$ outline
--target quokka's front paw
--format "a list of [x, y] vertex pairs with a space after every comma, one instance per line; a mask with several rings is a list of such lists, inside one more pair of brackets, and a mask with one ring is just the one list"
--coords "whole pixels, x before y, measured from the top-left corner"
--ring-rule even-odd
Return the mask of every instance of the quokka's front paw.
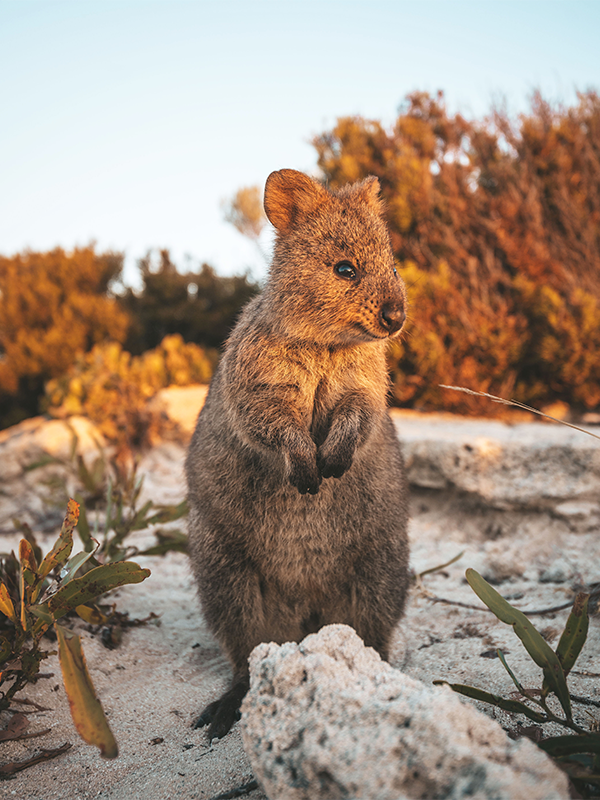
[[308, 494], [315, 495], [318, 493], [322, 478], [314, 458], [308, 459], [294, 458], [290, 455], [291, 469], [289, 479], [290, 483], [297, 488], [300, 494]]
[[330, 445], [327, 439], [319, 449], [317, 455], [317, 466], [323, 478], [340, 478], [352, 465], [355, 449], [353, 445], [347, 442], [340, 442], [335, 446]]

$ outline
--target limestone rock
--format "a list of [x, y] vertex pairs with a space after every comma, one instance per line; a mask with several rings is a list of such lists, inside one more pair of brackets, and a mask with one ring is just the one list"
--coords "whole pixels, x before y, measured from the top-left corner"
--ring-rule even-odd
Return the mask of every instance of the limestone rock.
[[80, 455], [89, 470], [107, 447], [104, 438], [94, 424], [86, 418], [74, 416], [66, 420], [49, 420], [43, 417], [30, 418], [17, 425], [0, 432], [0, 532], [12, 532], [14, 528], [12, 520], [16, 518], [27, 523], [37, 530], [51, 530], [61, 523], [64, 516], [67, 498], [77, 489], [74, 480], [76, 472], [74, 456]]
[[[600, 440], [559, 424], [529, 423], [508, 424], [500, 421], [464, 418], [441, 414], [424, 415], [413, 412], [396, 412], [393, 416], [399, 437], [403, 443], [409, 480], [413, 487], [457, 492], [474, 499], [485, 506], [506, 510], [550, 511], [578, 529], [586, 529], [586, 519], [593, 525], [597, 521], [598, 511], [597, 499], [600, 494]], [[574, 500], [577, 504], [576, 512], [564, 503]]]
[[472, 798], [476, 800], [555, 800], [568, 797], [567, 779], [530, 740], [510, 740], [498, 724], [462, 701], [448, 688], [426, 686], [384, 663], [372, 648], [366, 648], [351, 627], [333, 624], [297, 643], [263, 644], [254, 649], [250, 659], [251, 688], [242, 706], [242, 737], [256, 777], [271, 800], [311, 800], [344, 798], [355, 800], [408, 800], [414, 798]]
[[192, 385], [188, 386], [171, 386], [161, 390], [150, 400], [148, 406], [150, 410], [163, 412], [170, 422], [174, 423], [182, 434], [187, 438], [191, 437], [200, 411], [204, 403], [208, 389], [207, 385]]

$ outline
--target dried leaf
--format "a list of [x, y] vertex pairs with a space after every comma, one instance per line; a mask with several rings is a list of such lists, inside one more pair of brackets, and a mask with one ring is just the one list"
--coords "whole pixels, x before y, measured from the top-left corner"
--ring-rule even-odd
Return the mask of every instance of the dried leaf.
[[58, 638], [60, 663], [66, 692], [69, 700], [73, 721], [78, 732], [86, 743], [97, 746], [104, 758], [115, 758], [118, 754], [118, 747], [107, 721], [101, 705], [97, 697], [89, 674], [81, 647], [80, 637], [56, 624]]
[[1, 582], [0, 587], [0, 611], [6, 615], [14, 624], [17, 624], [17, 618], [15, 610], [7, 588], [5, 584]]
[[22, 735], [29, 725], [29, 720], [27, 716], [20, 712], [16, 712], [12, 717], [5, 730], [0, 731], [0, 741], [5, 741], [17, 739]]
[[86, 605], [81, 605], [74, 608], [79, 617], [87, 623], [91, 625], [106, 625], [109, 618], [105, 615], [96, 607], [91, 608]]
[[73, 531], [79, 518], [80, 506], [75, 500], [69, 498], [67, 510], [59, 536], [54, 546], [44, 559], [40, 567], [39, 574], [41, 578], [45, 578], [56, 565], [64, 563], [68, 558], [71, 552], [73, 545]]

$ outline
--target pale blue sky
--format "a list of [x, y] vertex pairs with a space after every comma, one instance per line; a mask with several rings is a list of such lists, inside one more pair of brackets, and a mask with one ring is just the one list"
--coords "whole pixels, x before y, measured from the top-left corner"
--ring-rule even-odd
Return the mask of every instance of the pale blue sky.
[[531, 91], [538, 86], [548, 98], [573, 103], [576, 89], [600, 88], [600, 1], [594, 0], [323, 0], [181, 1], [177, 0], [0, 0], [0, 253], [8, 255], [27, 247], [45, 250], [59, 244], [67, 249], [96, 240], [99, 248], [126, 251], [128, 279], [133, 280], [135, 260], [150, 247], [169, 247], [182, 268], [186, 253], [226, 274], [250, 267], [258, 278], [265, 272], [254, 247], [223, 221], [220, 201], [243, 185], [262, 184], [271, 170], [289, 167], [315, 172], [317, 160], [309, 139], [333, 125], [338, 116], [358, 114], [391, 123], [404, 96], [412, 90], [444, 90], [450, 110], [481, 117], [495, 98], [504, 96], [513, 112], [525, 110]]

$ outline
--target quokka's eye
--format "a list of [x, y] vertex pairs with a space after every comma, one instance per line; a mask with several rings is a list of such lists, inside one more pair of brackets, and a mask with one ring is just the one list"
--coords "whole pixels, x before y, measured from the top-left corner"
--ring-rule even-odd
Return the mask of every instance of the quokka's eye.
[[348, 261], [342, 261], [335, 264], [334, 271], [341, 277], [347, 279], [352, 279], [356, 278], [357, 274], [356, 269], [352, 263]]
[[397, 278], [398, 272], [397, 274], [397, 270], [395, 266], [393, 269], [393, 273]]

